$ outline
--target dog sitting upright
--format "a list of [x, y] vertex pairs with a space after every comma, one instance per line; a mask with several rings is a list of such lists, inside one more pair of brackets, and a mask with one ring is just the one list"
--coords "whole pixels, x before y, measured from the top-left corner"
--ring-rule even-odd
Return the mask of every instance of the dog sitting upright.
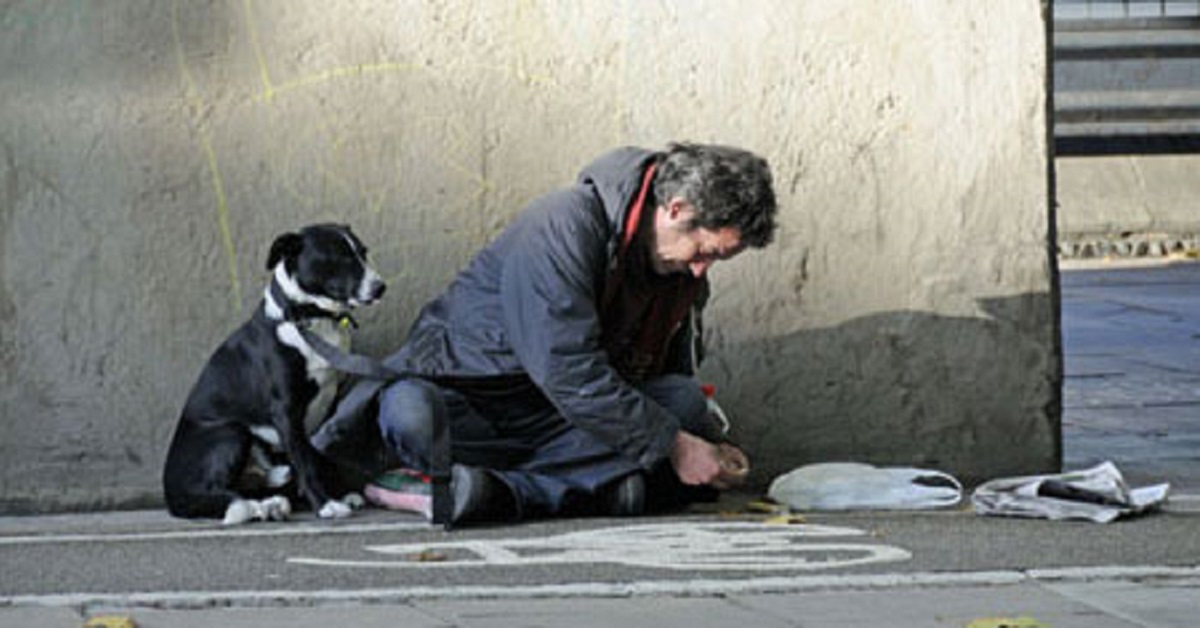
[[349, 347], [348, 312], [357, 306], [372, 304], [382, 296], [386, 285], [366, 261], [367, 250], [347, 226], [323, 224], [279, 236], [271, 247], [267, 264], [274, 277], [252, 318], [234, 332], [212, 355], [187, 399], [167, 456], [162, 479], [166, 502], [171, 515], [188, 518], [223, 518], [225, 524], [286, 519], [292, 510], [285, 489], [306, 499], [320, 518], [347, 517], [362, 499], [341, 489], [334, 464], [310, 445], [309, 431], [326, 418], [336, 392], [339, 374], [305, 341], [301, 327], [343, 350]]

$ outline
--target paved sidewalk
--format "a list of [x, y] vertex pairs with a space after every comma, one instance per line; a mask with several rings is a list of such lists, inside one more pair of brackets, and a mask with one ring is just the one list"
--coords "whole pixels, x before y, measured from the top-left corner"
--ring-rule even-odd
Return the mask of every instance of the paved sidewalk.
[[[216, 608], [203, 610], [97, 609], [90, 616], [127, 616], [141, 628], [229, 628], [256, 627], [323, 628], [334, 626], [348, 628], [551, 627], [694, 628], [731, 626], [778, 627], [952, 627], [1021, 628], [1033, 626], [1064, 628], [1196, 627], [1200, 620], [1200, 578], [1155, 581], [1041, 582], [972, 586], [902, 587], [700, 597], [665, 597], [653, 596], [593, 598], [473, 599], [419, 601], [397, 604], [252, 608]], [[70, 608], [0, 608], [0, 627], [81, 627], [84, 616]]]

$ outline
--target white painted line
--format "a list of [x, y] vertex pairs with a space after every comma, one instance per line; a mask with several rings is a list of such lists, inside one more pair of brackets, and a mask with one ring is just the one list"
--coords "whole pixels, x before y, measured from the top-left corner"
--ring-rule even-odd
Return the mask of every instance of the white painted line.
[[[364, 550], [391, 558], [387, 560], [367, 560], [332, 557], [290, 557], [288, 563], [327, 567], [381, 569], [479, 568], [502, 566], [618, 564], [633, 567], [690, 571], [813, 571], [909, 560], [913, 554], [901, 548], [882, 544], [827, 542], [829, 538], [866, 536], [864, 531], [854, 528], [809, 524], [772, 527], [755, 522], [683, 522], [634, 525], [571, 532], [543, 537], [462, 540], [366, 546]], [[410, 557], [431, 553], [439, 555], [439, 561], [414, 560]]]
[[1030, 582], [1058, 582], [1161, 579], [1192, 579], [1200, 577], [1200, 567], [1109, 566], [1100, 567], [1021, 571], [929, 572], [853, 575], [796, 576], [755, 578], [641, 581], [622, 583], [582, 583], [553, 585], [412, 587], [403, 589], [218, 591], [182, 592], [144, 592], [123, 594], [73, 593], [0, 597], [0, 607], [151, 607], [163, 609], [211, 608], [215, 606], [260, 607], [310, 606], [347, 603], [384, 604], [426, 600], [637, 597], [646, 596], [714, 596], [857, 589], [892, 589], [908, 587], [1007, 586]]
[[[288, 558], [290, 564], [327, 567], [383, 569], [442, 569], [470, 567], [552, 565], [602, 563], [648, 568], [701, 571], [737, 570], [744, 571], [815, 571], [911, 560], [912, 554], [900, 548], [884, 545], [819, 543], [804, 545], [782, 555], [748, 554], [726, 555], [698, 552], [691, 556], [662, 556], [631, 554], [617, 555], [610, 552], [583, 552], [544, 556], [490, 556], [482, 560], [448, 560], [425, 562], [403, 559], [391, 561], [374, 561], [326, 559], [308, 557]], [[483, 547], [465, 548], [482, 555], [487, 550]], [[429, 551], [427, 546], [416, 545], [414, 552]]]
[[1170, 494], [1166, 502], [1162, 507], [1165, 512], [1184, 513], [1193, 513], [1200, 512], [1200, 495], [1194, 494]]
[[369, 524], [343, 524], [319, 526], [287, 524], [265, 528], [244, 527], [226, 528], [204, 528], [192, 530], [177, 530], [157, 532], [127, 533], [70, 534], [0, 536], [0, 546], [10, 545], [76, 543], [131, 542], [186, 539], [227, 538], [240, 538], [325, 535], [408, 530], [435, 530], [430, 524], [418, 521]]

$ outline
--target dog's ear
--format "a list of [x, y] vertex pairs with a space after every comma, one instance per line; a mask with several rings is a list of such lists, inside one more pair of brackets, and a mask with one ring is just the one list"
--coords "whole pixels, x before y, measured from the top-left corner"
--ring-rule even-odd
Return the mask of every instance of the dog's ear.
[[303, 247], [303, 240], [302, 236], [296, 233], [286, 233], [276, 238], [271, 247], [266, 266], [266, 270], [271, 270], [282, 260], [298, 255]]

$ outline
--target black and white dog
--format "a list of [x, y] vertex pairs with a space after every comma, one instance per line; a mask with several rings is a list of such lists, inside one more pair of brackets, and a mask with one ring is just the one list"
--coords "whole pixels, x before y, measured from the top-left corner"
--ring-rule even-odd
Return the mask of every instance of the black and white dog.
[[386, 288], [382, 278], [367, 263], [367, 250], [347, 226], [323, 224], [279, 236], [270, 249], [267, 265], [274, 277], [253, 317], [236, 331], [216, 350], [203, 370], [184, 407], [166, 459], [163, 480], [166, 503], [172, 516], [222, 518], [225, 524], [286, 519], [292, 510], [287, 494], [304, 497], [320, 518], [342, 518], [362, 503], [360, 497], [341, 488], [334, 464], [311, 445], [308, 435], [327, 415], [336, 393], [339, 373], [303, 337], [310, 332], [343, 351], [349, 348], [349, 310], [378, 301]]

